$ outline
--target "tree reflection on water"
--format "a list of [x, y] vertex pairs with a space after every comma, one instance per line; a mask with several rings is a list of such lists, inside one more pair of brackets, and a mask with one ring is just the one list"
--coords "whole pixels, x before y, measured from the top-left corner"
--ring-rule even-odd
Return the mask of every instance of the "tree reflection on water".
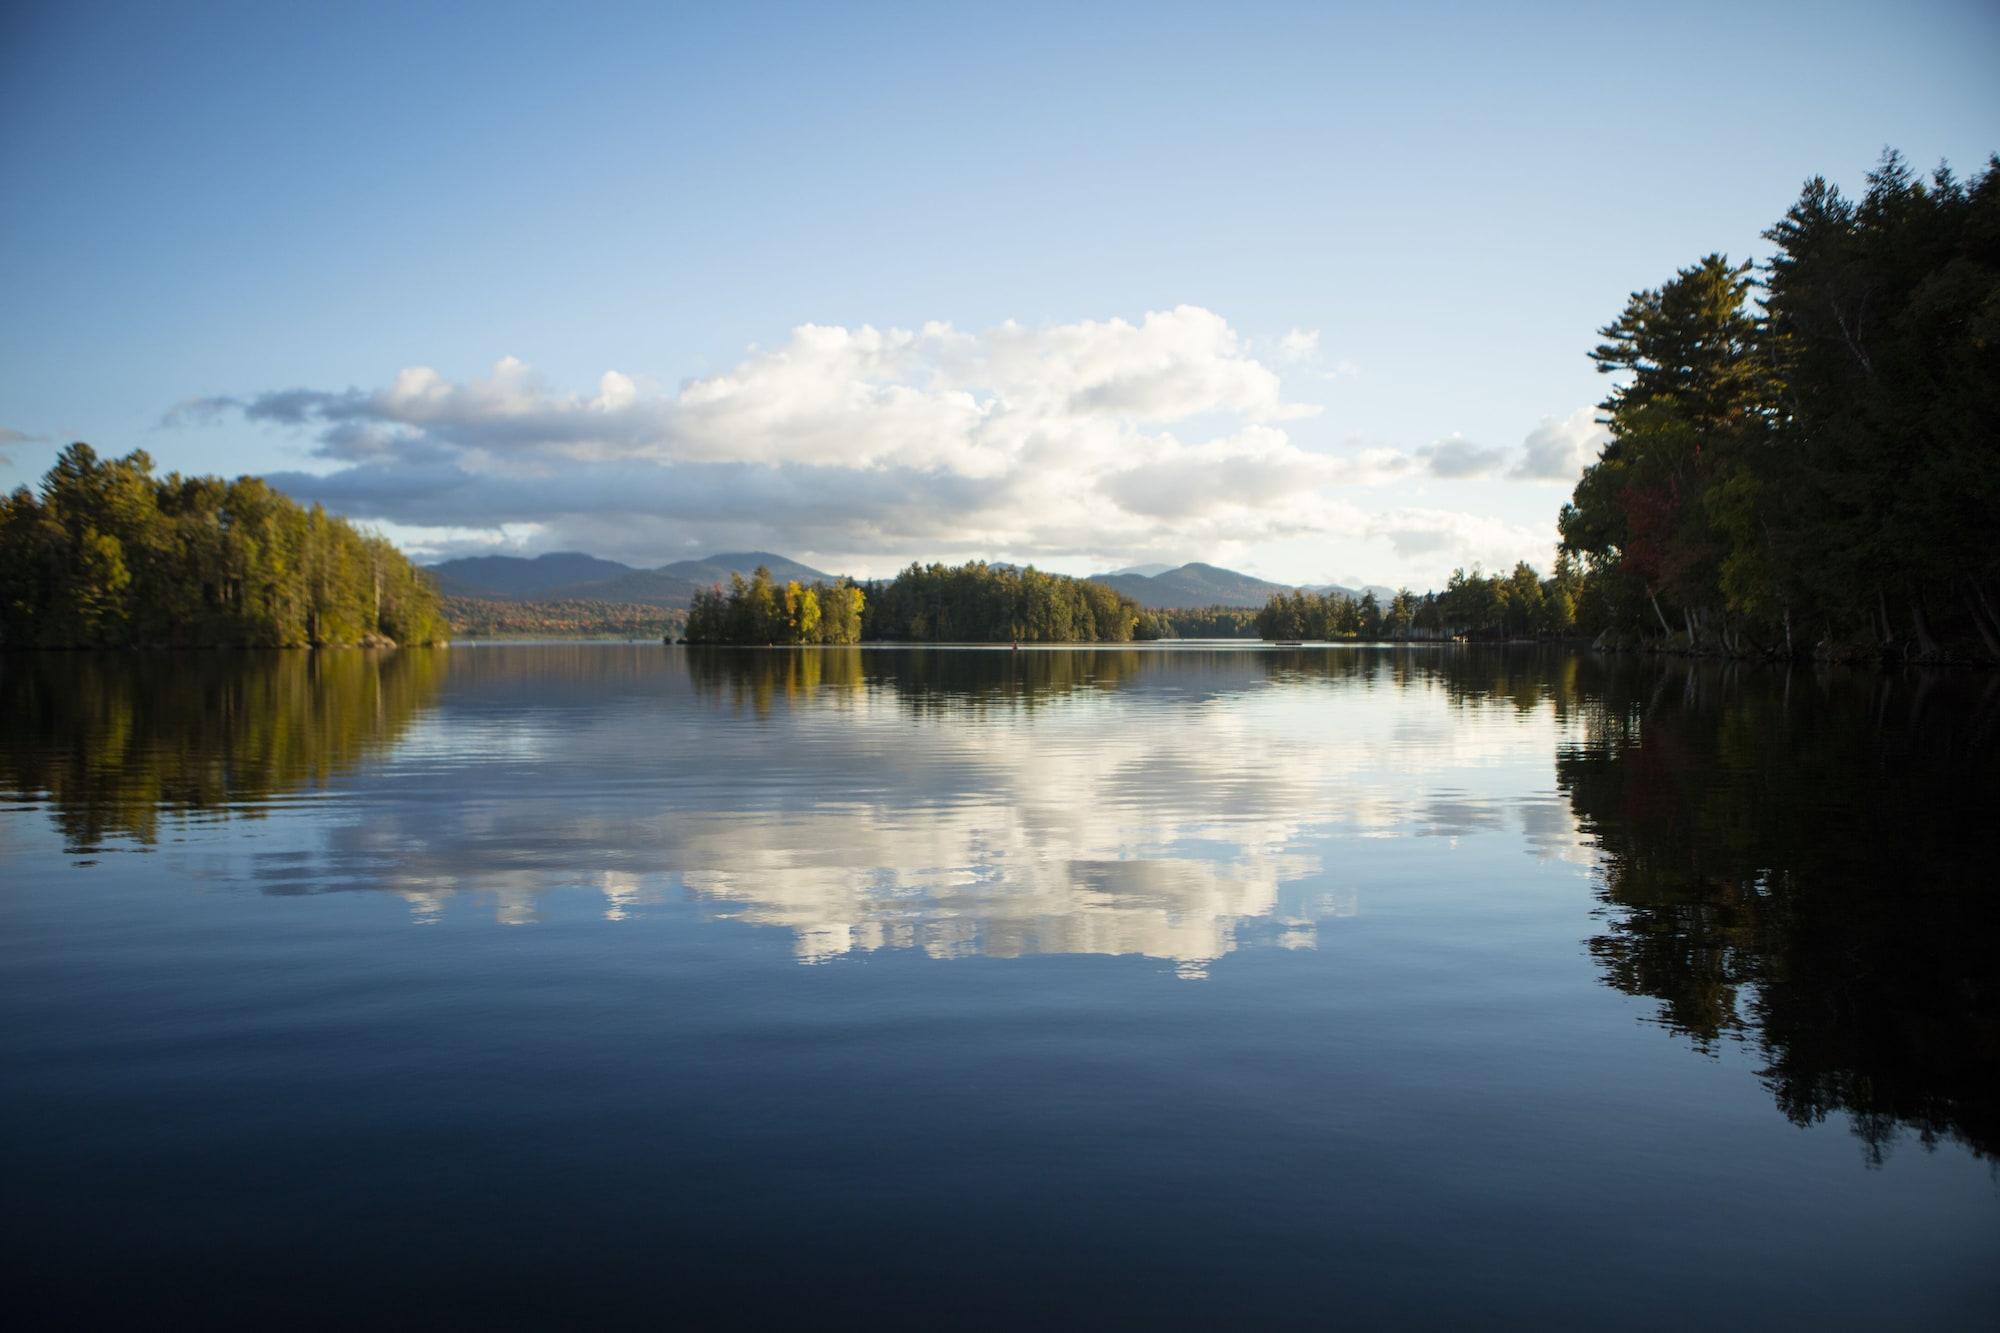
[[413, 649], [385, 652], [357, 650], [140, 653], [36, 653], [0, 655], [0, 787], [46, 802], [71, 851], [92, 852], [113, 837], [155, 842], [160, 816], [220, 812], [255, 816], [268, 799], [320, 784], [395, 741], [437, 695], [446, 659], [441, 650]]
[[1621, 664], [1600, 671], [1585, 698], [1585, 735], [1557, 753], [1557, 780], [1599, 849], [1604, 928], [1589, 944], [1611, 987], [1658, 1001], [1658, 1021], [1706, 1051], [1729, 1039], [1755, 1045], [1765, 1063], [1760, 1075], [1784, 1114], [1801, 1125], [1844, 1114], [1878, 1162], [1904, 1127], [1927, 1143], [1950, 1137], [1990, 1157], [2000, 1145], [1995, 1078], [2000, 1075], [2000, 910], [1996, 910], [1996, 685], [1993, 678], [1756, 671], [1710, 666]]
[[[368, 756], [403, 752], [419, 715], [438, 709], [423, 763], [371, 771], [366, 813], [328, 814], [317, 850], [256, 853], [254, 881], [271, 894], [385, 889], [430, 915], [461, 891], [496, 896], [503, 921], [533, 921], [542, 893], [600, 883], [614, 921], [650, 900], [687, 893], [732, 917], [793, 931], [802, 962], [885, 948], [920, 948], [936, 957], [1098, 952], [1168, 958], [1191, 977], [1248, 940], [1311, 948], [1317, 921], [1393, 891], [1351, 873], [1341, 838], [1518, 837], [1532, 856], [1592, 863], [1599, 909], [1588, 948], [1609, 987], [1653, 1002], [1657, 1022], [1707, 1053], [1737, 1042], [1758, 1051], [1769, 1093], [1797, 1124], [1845, 1115], [1878, 1162], [1901, 1133], [1957, 1141], [1990, 1158], [2000, 1146], [2000, 912], [1992, 885], [2000, 838], [2000, 680], [1989, 676], [1767, 669], [1527, 650], [681, 650], [574, 646], [440, 652], [14, 656], [0, 661], [0, 786], [48, 809], [71, 853], [158, 839], [160, 818], [261, 815], [287, 793], [348, 780]], [[1526, 785], [1469, 792], [1457, 785], [1505, 758]]]

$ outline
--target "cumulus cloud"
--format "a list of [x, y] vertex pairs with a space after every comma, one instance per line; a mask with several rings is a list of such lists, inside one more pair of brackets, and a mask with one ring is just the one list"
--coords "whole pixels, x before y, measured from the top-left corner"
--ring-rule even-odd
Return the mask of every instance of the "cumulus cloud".
[[1398, 557], [1435, 566], [1482, 567], [1490, 571], [1508, 569], [1522, 559], [1539, 568], [1548, 568], [1554, 536], [1548, 528], [1515, 524], [1484, 515], [1428, 508], [1400, 508], [1369, 516], [1365, 523], [1366, 535], [1387, 541]]
[[1588, 411], [1540, 427], [1511, 471], [1506, 453], [1452, 436], [1416, 450], [1308, 447], [1290, 433], [1322, 409], [1287, 394], [1276, 365], [1317, 380], [1318, 332], [1293, 329], [1262, 359], [1219, 314], [1184, 305], [1140, 318], [965, 331], [939, 322], [912, 329], [804, 325], [726, 369], [667, 388], [614, 369], [580, 392], [552, 385], [521, 359], [503, 358], [486, 375], [455, 379], [427, 366], [407, 367], [376, 387], [297, 387], [187, 399], [165, 414], [168, 426], [247, 421], [304, 438], [314, 462], [270, 479], [295, 497], [394, 528], [419, 549], [462, 545], [494, 532], [531, 532], [535, 549], [578, 548], [646, 564], [692, 549], [781, 549], [877, 570], [906, 558], [981, 555], [1130, 564], [1197, 551], [1213, 557], [1261, 542], [1324, 535], [1380, 540], [1405, 559], [1494, 562], [1545, 544], [1501, 523], [1419, 509], [1370, 514], [1355, 505], [1358, 490], [1419, 478], [1540, 477], [1595, 445]]
[[755, 544], [860, 555], [1005, 551], [1042, 558], [1248, 541], [1324, 529], [1353, 515], [1332, 489], [1404, 476], [1413, 465], [1391, 450], [1320, 454], [1292, 441], [1285, 426], [1321, 410], [1286, 396], [1280, 378], [1218, 314], [1186, 305], [1143, 317], [1032, 327], [1010, 322], [976, 334], [935, 322], [914, 330], [801, 325], [780, 345], [664, 393], [614, 370], [587, 393], [561, 393], [518, 359], [504, 358], [484, 377], [455, 381], [426, 366], [405, 369], [379, 388], [295, 389], [187, 400], [167, 414], [169, 425], [237, 418], [307, 434], [323, 466], [272, 477], [289, 492], [367, 518], [416, 528], [489, 529], [508, 523], [542, 523], [549, 539], [647, 559], [669, 546]]
[[1525, 438], [1520, 458], [1507, 476], [1519, 480], [1573, 483], [1585, 468], [1595, 461], [1609, 437], [1608, 431], [1597, 422], [1594, 408], [1583, 407], [1562, 418], [1547, 418]]
[[1451, 436], [1415, 450], [1415, 458], [1435, 477], [1454, 480], [1481, 478], [1496, 472], [1506, 462], [1507, 450], [1482, 447], [1458, 436]]

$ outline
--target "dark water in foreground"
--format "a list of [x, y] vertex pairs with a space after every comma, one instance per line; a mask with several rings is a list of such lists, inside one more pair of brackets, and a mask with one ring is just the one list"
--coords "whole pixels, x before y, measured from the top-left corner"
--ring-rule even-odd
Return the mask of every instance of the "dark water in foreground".
[[1462, 650], [742, 651], [575, 645], [460, 648], [441, 653], [8, 659], [0, 663], [0, 1156], [9, 1309], [275, 1325], [343, 1321], [523, 1324], [772, 1317], [869, 1324], [1498, 1322], [1987, 1325], [2000, 1315], [2000, 902], [1995, 893], [2000, 681], [1823, 674]]

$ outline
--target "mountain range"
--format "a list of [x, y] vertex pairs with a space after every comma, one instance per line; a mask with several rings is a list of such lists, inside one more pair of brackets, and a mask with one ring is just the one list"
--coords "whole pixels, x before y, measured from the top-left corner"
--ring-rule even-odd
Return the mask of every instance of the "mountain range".
[[[747, 576], [759, 566], [767, 567], [778, 581], [830, 581], [833, 576], [783, 556], [766, 552], [725, 553], [644, 569], [576, 552], [558, 552], [535, 557], [485, 556], [450, 559], [427, 567], [442, 591], [449, 595], [521, 602], [587, 600], [686, 608], [696, 591], [727, 582], [734, 573]], [[1295, 588], [1204, 563], [1193, 562], [1179, 566], [1146, 565], [1090, 576], [1153, 610], [1219, 606], [1254, 608], [1263, 606], [1274, 593], [1290, 593]], [[1328, 583], [1309, 590], [1357, 599], [1370, 590], [1385, 604], [1395, 590], [1370, 584], [1359, 589]]]
[[776, 580], [830, 581], [832, 576], [785, 557], [767, 552], [726, 553], [671, 563], [649, 570], [574, 552], [558, 552], [535, 557], [487, 556], [452, 559], [427, 567], [442, 592], [450, 595], [508, 601], [554, 601], [587, 600], [686, 608], [697, 591], [728, 582], [732, 574], [750, 575], [758, 566], [768, 567]]
[[[1193, 562], [1176, 567], [1146, 566], [1090, 576], [1093, 581], [1108, 585], [1149, 609], [1180, 609], [1213, 606], [1262, 608], [1273, 594], [1294, 592], [1295, 586], [1277, 583], [1204, 563]], [[1394, 590], [1376, 585], [1353, 588], [1335, 584], [1313, 585], [1308, 590], [1358, 600], [1365, 592], [1373, 591], [1382, 603], [1394, 596]]]

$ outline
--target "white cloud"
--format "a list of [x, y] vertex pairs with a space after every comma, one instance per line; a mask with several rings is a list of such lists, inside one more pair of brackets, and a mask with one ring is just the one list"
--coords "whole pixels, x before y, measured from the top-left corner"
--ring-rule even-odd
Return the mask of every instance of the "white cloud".
[[1366, 526], [1367, 535], [1387, 541], [1399, 557], [1433, 567], [1481, 565], [1490, 572], [1509, 569], [1523, 559], [1541, 570], [1549, 567], [1554, 539], [1553, 528], [1510, 523], [1484, 515], [1427, 508], [1401, 508], [1370, 516]]
[[1405, 461], [1379, 452], [1338, 459], [1298, 448], [1282, 425], [1321, 410], [1285, 397], [1278, 373], [1258, 360], [1222, 317], [1185, 305], [1143, 317], [1032, 328], [1010, 322], [977, 334], [936, 322], [915, 330], [799, 326], [783, 344], [665, 393], [611, 370], [590, 394], [561, 394], [511, 356], [484, 377], [455, 382], [429, 367], [407, 367], [381, 389], [295, 390], [184, 402], [167, 419], [177, 424], [231, 415], [313, 433], [316, 454], [342, 467], [273, 478], [287, 489], [366, 519], [457, 531], [540, 522], [552, 539], [645, 557], [690, 539], [852, 553], [930, 554], [1003, 549], [1025, 555], [1151, 551], [1158, 543], [1256, 541], [1341, 517], [1325, 488], [1399, 475]]
[[1506, 450], [1479, 446], [1461, 437], [1454, 435], [1415, 450], [1415, 456], [1434, 477], [1453, 480], [1474, 479], [1487, 476], [1497, 471], [1506, 460]]
[[1609, 437], [1608, 431], [1597, 423], [1594, 408], [1577, 408], [1565, 418], [1546, 418], [1524, 441], [1521, 458], [1507, 476], [1514, 479], [1571, 484], [1598, 456]]
[[1299, 364], [1315, 359], [1319, 353], [1320, 331], [1294, 328], [1285, 334], [1279, 341], [1280, 359], [1289, 364]]
[[[1287, 395], [1281, 378], [1220, 315], [1184, 305], [1143, 317], [1029, 327], [1011, 321], [977, 333], [934, 322], [915, 329], [805, 325], [727, 368], [668, 389], [614, 369], [583, 392], [563, 392], [513, 356], [478, 377], [454, 379], [429, 366], [406, 367], [377, 388], [295, 389], [184, 401], [166, 415], [167, 425], [241, 419], [307, 435], [318, 461], [270, 480], [297, 497], [400, 532], [434, 534], [430, 549], [463, 549], [490, 533], [531, 533], [531, 549], [576, 549], [647, 564], [695, 549], [777, 549], [875, 573], [914, 557], [950, 559], [979, 555], [1103, 567], [1196, 553], [1215, 560], [1281, 541], [1385, 542], [1421, 582], [1410, 561], [1546, 559], [1544, 536], [1509, 524], [1428, 510], [1365, 513], [1356, 491], [1406, 479], [1541, 476], [1594, 446], [1588, 410], [1539, 428], [1510, 472], [1505, 452], [1451, 436], [1415, 450], [1308, 447], [1289, 432], [1321, 409]], [[1278, 341], [1273, 357], [1287, 363], [1317, 355], [1317, 332], [1295, 329]]]

